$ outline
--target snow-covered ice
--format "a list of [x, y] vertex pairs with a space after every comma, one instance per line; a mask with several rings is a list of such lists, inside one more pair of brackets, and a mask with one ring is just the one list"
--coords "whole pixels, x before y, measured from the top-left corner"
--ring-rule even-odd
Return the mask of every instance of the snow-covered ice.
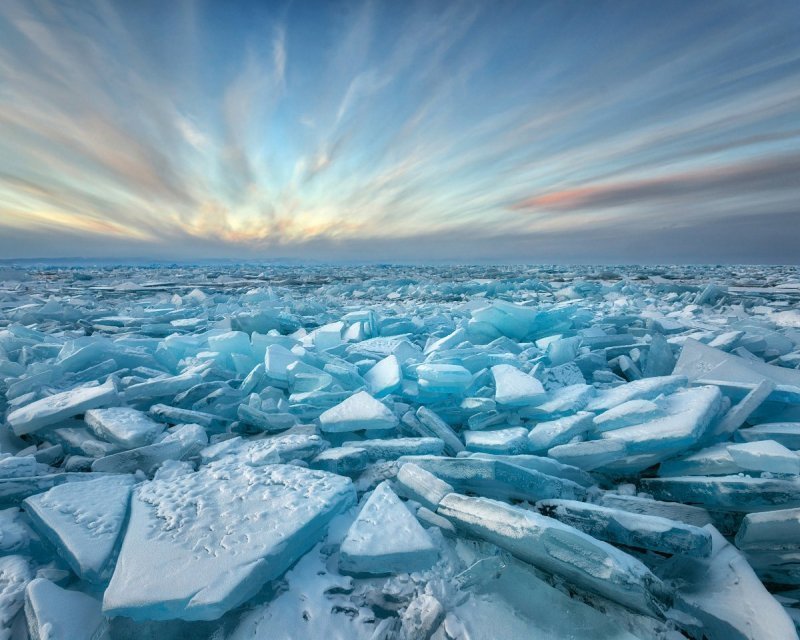
[[800, 616], [800, 352], [800, 273], [791, 267], [459, 267], [223, 265], [219, 266], [31, 267], [24, 278], [0, 278], [0, 638], [255, 640], [262, 637], [385, 640], [476, 640], [485, 638], [796, 639]]

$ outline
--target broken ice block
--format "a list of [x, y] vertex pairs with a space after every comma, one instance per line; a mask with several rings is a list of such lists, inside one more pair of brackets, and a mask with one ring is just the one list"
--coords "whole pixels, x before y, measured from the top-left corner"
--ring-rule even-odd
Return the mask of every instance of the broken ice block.
[[354, 447], [365, 451], [370, 462], [381, 460], [390, 460], [409, 455], [441, 455], [444, 448], [444, 442], [438, 438], [418, 438], [375, 439], [355, 440], [342, 442], [342, 447]]
[[652, 400], [660, 395], [673, 393], [687, 384], [687, 377], [678, 375], [647, 378], [627, 383], [602, 392], [589, 402], [586, 408], [589, 411], [606, 411], [632, 400]]
[[578, 467], [567, 465], [545, 456], [521, 454], [509, 455], [482, 453], [459, 454], [481, 459], [496, 460], [534, 470], [545, 474], [570, 480], [585, 487], [593, 486], [596, 482], [592, 476]]
[[449, 455], [455, 455], [464, 449], [464, 445], [456, 433], [434, 412], [426, 407], [420, 407], [416, 413], [416, 421], [414, 424], [420, 435], [439, 438], [445, 443], [445, 452]]
[[765, 440], [773, 440], [792, 450], [800, 450], [800, 422], [777, 422], [758, 424], [750, 428], [740, 429], [736, 434], [737, 438], [746, 442], [753, 442]]
[[467, 451], [506, 454], [516, 454], [525, 452], [529, 449], [528, 436], [528, 430], [522, 427], [511, 427], [511, 428], [488, 431], [464, 431], [464, 438]]
[[444, 496], [454, 491], [453, 487], [414, 463], [405, 463], [400, 469], [395, 480], [396, 487], [399, 493], [405, 497], [416, 501], [434, 512]]
[[133, 476], [106, 476], [88, 482], [63, 484], [25, 500], [24, 506], [38, 532], [52, 543], [60, 555], [69, 565], [79, 578], [93, 582], [102, 582], [116, 547], [119, 536], [127, 517], [130, 493], [134, 483]]
[[542, 453], [558, 445], [567, 443], [577, 436], [586, 434], [592, 427], [594, 414], [587, 412], [578, 412], [573, 415], [539, 423], [533, 427], [528, 435], [528, 442], [529, 450], [534, 453]]
[[656, 499], [702, 505], [708, 508], [740, 512], [760, 511], [768, 509], [780, 509], [800, 506], [800, 481], [796, 478], [789, 480], [732, 475], [711, 477], [699, 476], [691, 476], [664, 478], [644, 478], [641, 482], [643, 490], [652, 494]]
[[374, 396], [379, 397], [393, 392], [400, 387], [402, 380], [402, 374], [400, 363], [395, 355], [389, 355], [378, 362], [364, 374], [364, 379], [369, 386], [369, 390]]
[[105, 640], [108, 636], [107, 622], [101, 611], [101, 603], [93, 597], [78, 591], [64, 589], [47, 579], [38, 578], [31, 581], [26, 588], [24, 608], [30, 637], [36, 640]]
[[464, 392], [472, 382], [472, 375], [464, 366], [449, 364], [427, 363], [418, 366], [416, 370], [418, 376], [420, 388], [433, 393], [449, 393], [458, 394]]
[[319, 418], [321, 431], [335, 433], [362, 430], [385, 430], [394, 428], [398, 423], [396, 416], [381, 402], [377, 400], [365, 391], [359, 391], [339, 404], [323, 412]]
[[574, 528], [534, 512], [485, 498], [475, 498], [453, 493], [444, 497], [437, 512], [450, 520], [465, 533], [486, 540], [507, 550], [518, 558], [543, 570], [560, 576], [576, 586], [598, 594], [641, 613], [658, 616], [662, 615], [663, 605], [660, 601], [668, 592], [661, 581], [640, 562], [631, 556]]
[[572, 481], [548, 475], [535, 470], [495, 460], [475, 457], [446, 458], [431, 456], [408, 456], [400, 460], [404, 462], [412, 462], [453, 486], [459, 492], [470, 492], [489, 497], [507, 500], [512, 499], [534, 501], [542, 499], [560, 497], [572, 499], [580, 499], [586, 496], [585, 488]]
[[727, 445], [727, 449], [733, 459], [740, 468], [748, 471], [765, 472], [776, 474], [789, 474], [796, 475], [800, 474], [800, 457], [795, 453], [777, 442], [770, 440], [763, 440], [749, 443]]
[[339, 568], [347, 573], [379, 575], [425, 570], [436, 562], [438, 552], [428, 534], [391, 489], [385, 480], [376, 487], [362, 508], [358, 516], [349, 529], [340, 549]]
[[675, 607], [702, 621], [704, 635], [710, 638], [738, 640], [797, 640], [798, 636], [792, 621], [783, 608], [765, 588], [745, 559], [734, 546], [728, 543], [716, 529], [709, 525], [705, 527], [712, 536], [713, 549], [710, 558], [694, 558], [674, 556], [666, 570], [666, 577], [677, 579]]
[[747, 514], [742, 521], [741, 526], [736, 536], [736, 546], [741, 549], [764, 547], [793, 547], [800, 546], [800, 508], [769, 511]]
[[153, 379], [126, 387], [124, 395], [127, 401], [145, 400], [165, 396], [174, 396], [193, 387], [201, 382], [201, 378], [198, 374], [190, 373], [184, 373], [174, 376]]
[[548, 397], [540, 381], [511, 365], [502, 364], [493, 366], [491, 370], [495, 385], [495, 399], [498, 404], [510, 407], [516, 407], [534, 405], [544, 402]]
[[630, 400], [605, 411], [594, 418], [594, 430], [598, 432], [608, 431], [649, 421], [664, 415], [664, 410], [657, 404], [650, 400]]
[[[331, 518], [355, 503], [355, 493], [349, 478], [288, 465], [255, 467], [232, 460], [219, 460], [177, 479], [147, 481], [136, 488], [132, 500], [130, 519], [113, 576], [104, 596], [103, 609], [107, 616], [123, 615], [138, 620], [208, 620], [215, 619], [255, 595], [266, 582], [278, 577], [319, 540]], [[204, 507], [197, 509], [198, 500]]]
[[285, 347], [279, 344], [271, 344], [266, 349], [264, 364], [266, 375], [277, 381], [288, 382], [289, 376], [287, 369], [293, 363], [299, 361], [298, 356]]
[[134, 409], [123, 407], [114, 407], [102, 409], [92, 409], [85, 412], [84, 419], [87, 424], [97, 436], [128, 448], [140, 447], [151, 443], [163, 432], [164, 426], [151, 419], [143, 412]]
[[637, 514], [628, 511], [577, 501], [552, 499], [538, 502], [536, 506], [540, 512], [578, 529], [594, 537], [614, 544], [651, 550], [671, 554], [683, 554], [702, 557], [709, 555], [711, 551], [711, 535], [705, 529], [657, 516]]
[[112, 406], [119, 403], [119, 398], [113, 380], [109, 379], [106, 383], [101, 385], [80, 387], [43, 398], [12, 411], [6, 419], [16, 435], [32, 433], [44, 427], [55, 424], [63, 420], [83, 413], [89, 409]]
[[693, 453], [661, 463], [659, 467], [659, 475], [663, 477], [675, 476], [732, 475], [744, 470], [736, 462], [729, 452], [727, 443], [721, 443]]
[[547, 452], [549, 456], [563, 463], [588, 471], [611, 464], [625, 457], [627, 450], [624, 442], [613, 440], [595, 440], [564, 444], [553, 447]]

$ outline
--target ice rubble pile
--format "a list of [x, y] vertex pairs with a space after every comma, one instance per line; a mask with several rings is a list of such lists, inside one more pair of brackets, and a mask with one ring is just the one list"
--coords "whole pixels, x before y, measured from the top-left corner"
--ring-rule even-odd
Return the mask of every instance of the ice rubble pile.
[[690, 269], [398, 268], [273, 268], [68, 268], [32, 271], [0, 283], [0, 610], [0, 638], [339, 637], [385, 639], [522, 637], [796, 639], [800, 607], [800, 277], [793, 269]]

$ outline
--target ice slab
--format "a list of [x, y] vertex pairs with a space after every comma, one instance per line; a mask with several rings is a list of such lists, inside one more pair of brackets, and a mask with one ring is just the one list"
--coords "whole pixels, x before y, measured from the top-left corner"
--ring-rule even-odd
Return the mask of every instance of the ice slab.
[[138, 486], [132, 498], [130, 519], [113, 576], [104, 596], [103, 611], [108, 616], [122, 615], [138, 620], [160, 620], [178, 618], [186, 620], [211, 620], [249, 599], [268, 581], [279, 577], [323, 536], [330, 519], [356, 502], [351, 480], [340, 476], [289, 465], [272, 465], [257, 467], [226, 459], [208, 464], [198, 471], [174, 479], [149, 481]]
[[164, 425], [154, 421], [143, 412], [135, 409], [124, 407], [114, 407], [102, 409], [92, 409], [85, 412], [84, 419], [86, 423], [97, 436], [127, 448], [135, 448], [152, 443], [164, 430]]
[[38, 532], [52, 543], [58, 552], [79, 578], [95, 583], [102, 582], [110, 576], [107, 572], [128, 513], [129, 500], [134, 481], [133, 476], [108, 476], [81, 483], [68, 483], [57, 486], [44, 493], [25, 499], [24, 506]]
[[641, 379], [627, 383], [601, 392], [587, 404], [586, 410], [596, 412], [607, 411], [624, 403], [634, 400], [652, 400], [660, 395], [673, 393], [687, 384], [687, 377], [680, 375], [673, 375]]
[[422, 406], [416, 411], [416, 419], [413, 424], [418, 433], [423, 436], [439, 438], [445, 443], [445, 452], [449, 455], [455, 455], [465, 449], [462, 441], [452, 428], [438, 415], [433, 411], [426, 407]]
[[630, 400], [603, 412], [592, 419], [595, 431], [600, 432], [608, 431], [649, 421], [664, 416], [664, 410], [656, 403], [650, 400]]
[[416, 370], [420, 389], [433, 393], [452, 394], [461, 394], [472, 384], [472, 375], [469, 370], [462, 366], [453, 364], [431, 363], [426, 363], [418, 366]]
[[701, 507], [674, 502], [660, 501], [638, 496], [623, 495], [607, 492], [600, 495], [597, 499], [598, 504], [635, 513], [665, 518], [682, 522], [698, 527], [702, 527], [713, 522], [708, 511]]
[[12, 625], [15, 617], [23, 607], [26, 586], [35, 577], [34, 568], [28, 558], [15, 554], [14, 555], [0, 556], [0, 638], [12, 640]]
[[555, 446], [547, 452], [549, 456], [564, 464], [570, 465], [588, 471], [611, 464], [625, 457], [627, 450], [625, 443], [617, 440], [596, 440], [579, 442]]
[[44, 427], [55, 424], [91, 409], [112, 406], [119, 403], [119, 398], [113, 380], [110, 379], [101, 385], [80, 387], [45, 397], [12, 411], [6, 419], [16, 435], [22, 435], [35, 432]]
[[394, 428], [398, 423], [396, 416], [389, 410], [387, 406], [363, 390], [352, 395], [339, 404], [323, 412], [319, 418], [321, 431], [336, 433], [363, 430], [385, 430]]
[[712, 477], [700, 476], [688, 476], [665, 478], [646, 478], [641, 481], [642, 489], [661, 500], [701, 505], [709, 508], [740, 512], [760, 511], [770, 509], [778, 509], [800, 506], [800, 482], [797, 478], [790, 480], [733, 475]]
[[432, 511], [435, 511], [444, 496], [454, 491], [453, 487], [417, 465], [412, 463], [404, 463], [400, 469], [395, 480], [395, 486], [400, 495], [418, 502]]
[[494, 365], [491, 370], [495, 385], [495, 399], [498, 404], [510, 407], [517, 407], [535, 405], [542, 403], [548, 398], [541, 382], [532, 376], [523, 372], [509, 364]]
[[441, 455], [444, 448], [444, 442], [438, 438], [420, 437], [416, 438], [376, 439], [354, 440], [342, 442], [342, 447], [349, 447], [358, 448], [365, 451], [370, 462], [381, 460], [390, 460], [409, 455]]
[[545, 474], [570, 480], [584, 487], [590, 487], [596, 483], [593, 477], [588, 473], [577, 467], [561, 463], [549, 457], [525, 454], [509, 455], [482, 453], [464, 453], [469, 457], [501, 461], [537, 471]]
[[380, 397], [393, 392], [399, 388], [403, 378], [399, 360], [395, 355], [389, 355], [378, 362], [364, 374], [364, 379], [369, 386], [370, 392], [376, 397]]
[[578, 529], [594, 537], [614, 544], [651, 550], [669, 554], [682, 554], [701, 557], [708, 556], [711, 552], [711, 535], [704, 529], [659, 516], [636, 514], [629, 511], [583, 502], [556, 499], [539, 501], [536, 506], [541, 513]]
[[102, 613], [100, 601], [82, 592], [64, 589], [47, 579], [37, 578], [30, 582], [25, 591], [25, 602], [24, 607], [29, 633], [32, 640], [104, 640], [109, 638], [107, 621]]
[[576, 437], [588, 433], [592, 429], [594, 414], [587, 412], [578, 412], [571, 416], [559, 418], [551, 421], [540, 422], [531, 429], [528, 435], [528, 448], [531, 453], [542, 453], [559, 445], [566, 444]]
[[675, 557], [667, 575], [677, 581], [675, 607], [700, 620], [703, 625], [703, 633], [712, 638], [739, 640], [795, 640], [799, 637], [792, 621], [783, 608], [765, 588], [745, 559], [733, 545], [729, 544], [717, 530], [708, 524], [707, 528], [713, 539], [713, 551], [709, 559]]
[[436, 562], [438, 551], [428, 534], [391, 489], [388, 482], [384, 481], [376, 487], [362, 508], [358, 516], [349, 529], [340, 549], [339, 568], [346, 573], [380, 575], [417, 571], [427, 569]]
[[498, 460], [473, 457], [447, 458], [431, 456], [408, 456], [400, 460], [404, 462], [412, 462], [462, 492], [470, 492], [489, 497], [507, 500], [526, 500], [534, 502], [541, 499], [561, 497], [572, 499], [582, 499], [586, 494], [586, 489], [576, 483], [566, 479], [548, 475], [532, 469], [502, 462]]
[[0, 480], [0, 506], [18, 504], [28, 497], [48, 490], [54, 487], [65, 483], [90, 481], [99, 477], [104, 474], [96, 473], [74, 472], [59, 472], [49, 474]]
[[764, 423], [755, 425], [749, 428], [741, 429], [736, 433], [737, 438], [745, 442], [753, 442], [765, 440], [774, 440], [787, 448], [795, 451], [800, 450], [800, 422], [776, 422], [774, 423]]
[[464, 431], [464, 438], [467, 451], [504, 454], [512, 454], [523, 453], [529, 450], [528, 430], [522, 427], [511, 427], [511, 428], [488, 431]]
[[485, 498], [475, 498], [453, 493], [442, 500], [437, 512], [450, 520], [465, 533], [486, 540], [507, 550], [518, 558], [546, 571], [560, 576], [576, 586], [598, 594], [641, 613], [658, 616], [662, 615], [663, 604], [659, 600], [667, 591], [661, 581], [640, 562], [631, 556], [574, 528], [537, 513]]
[[773, 440], [762, 440], [754, 442], [727, 445], [727, 449], [733, 459], [740, 468], [748, 471], [767, 472], [774, 474], [787, 474], [796, 475], [800, 474], [800, 456]]
[[730, 475], [740, 473], [743, 469], [730, 454], [727, 443], [721, 443], [678, 458], [660, 463], [658, 474], [663, 477], [672, 476], [679, 476]]
[[741, 549], [764, 547], [793, 547], [800, 546], [800, 508], [769, 511], [747, 514], [742, 521], [741, 526], [736, 536], [736, 546]]

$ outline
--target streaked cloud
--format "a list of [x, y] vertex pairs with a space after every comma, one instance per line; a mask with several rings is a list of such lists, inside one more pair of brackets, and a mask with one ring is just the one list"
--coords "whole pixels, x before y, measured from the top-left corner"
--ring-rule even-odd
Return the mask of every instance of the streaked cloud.
[[[170, 257], [303, 257], [385, 259], [551, 259], [556, 246], [565, 260], [635, 260], [639, 238], [659, 239], [666, 256], [702, 262], [717, 250], [732, 260], [795, 261], [800, 233], [800, 129], [800, 6], [793, 0], [773, 0], [766, 6], [675, 2], [632, 4], [597, 2], [576, 7], [559, 3], [420, 2], [228, 3], [27, 2], [10, 0], [0, 5], [0, 255], [134, 255]], [[794, 213], [798, 223], [783, 229]]]

